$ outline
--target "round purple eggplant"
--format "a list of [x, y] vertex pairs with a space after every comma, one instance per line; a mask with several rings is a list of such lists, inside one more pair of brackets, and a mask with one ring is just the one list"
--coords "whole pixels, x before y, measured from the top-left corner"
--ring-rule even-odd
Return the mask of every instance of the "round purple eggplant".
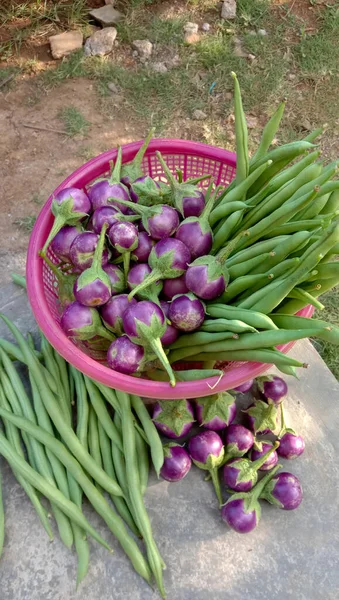
[[187, 332], [193, 331], [199, 328], [203, 322], [205, 317], [205, 308], [202, 302], [192, 294], [188, 294], [180, 295], [173, 298], [169, 311], [169, 318], [172, 324], [179, 330]]
[[[273, 447], [273, 443], [269, 441], [261, 441], [262, 450], [252, 449], [251, 454], [251, 461], [255, 461], [265, 455], [267, 455], [267, 452]], [[277, 450], [271, 453], [259, 469], [259, 471], [268, 471], [272, 469], [278, 462], [278, 456], [277, 452], [279, 451], [280, 445]]]
[[188, 450], [194, 464], [201, 469], [209, 471], [214, 487], [216, 495], [220, 505], [222, 504], [222, 499], [218, 474], [218, 469], [222, 462], [224, 455], [224, 449], [222, 440], [216, 432], [210, 430], [206, 430], [198, 434], [190, 439], [188, 445]]
[[105, 240], [105, 236], [107, 228], [107, 224], [104, 224], [95, 250], [92, 263], [90, 267], [82, 272], [74, 284], [74, 295], [77, 301], [86, 306], [96, 307], [104, 304], [111, 298], [111, 283], [108, 275], [101, 266]]
[[[129, 271], [127, 279], [127, 282], [129, 290], [133, 290], [137, 286], [144, 281], [145, 278], [151, 273], [151, 269], [147, 263], [140, 263], [133, 266]], [[139, 292], [138, 296], [142, 299], [146, 299], [159, 304], [159, 300], [158, 297], [162, 289], [162, 282], [158, 281], [143, 289]]]
[[285, 381], [281, 377], [275, 376], [265, 376], [261, 377], [258, 377], [256, 381], [257, 381], [259, 389], [264, 397], [267, 401], [271, 401], [277, 405], [281, 403], [286, 395], [288, 391], [288, 387]]
[[134, 305], [138, 302], [134, 299], [128, 301], [128, 294], [120, 294], [112, 297], [107, 303], [100, 308], [101, 316], [106, 327], [120, 337], [123, 333], [123, 324], [122, 319], [124, 312], [132, 305]]
[[236, 410], [235, 398], [226, 392], [222, 392], [202, 398], [196, 399], [195, 404], [195, 408], [196, 418], [199, 425], [211, 430], [218, 431], [223, 429], [231, 423], [235, 417]]
[[189, 472], [192, 463], [189, 455], [183, 447], [173, 442], [168, 444], [164, 445], [164, 462], [162, 468], [161, 466], [160, 474], [162, 478], [170, 482], [177, 482], [184, 478]]
[[132, 252], [131, 257], [132, 260], [136, 260], [140, 263], [145, 263], [148, 261], [149, 255], [152, 249], [154, 242], [146, 231], [139, 231], [138, 236], [138, 245], [136, 249]]
[[120, 268], [116, 265], [109, 263], [105, 265], [104, 264], [103, 269], [108, 276], [110, 280], [111, 286], [111, 296], [115, 295], [120, 294], [125, 290], [125, 280], [124, 275]]
[[163, 283], [163, 292], [167, 299], [171, 300], [174, 296], [182, 294], [189, 292], [185, 282], [185, 273], [179, 277], [172, 279], [166, 279]]
[[254, 438], [253, 434], [250, 430], [239, 424], [232, 424], [227, 427], [224, 434], [225, 454], [223, 464], [227, 463], [231, 458], [241, 457], [245, 455], [252, 447], [254, 443]]
[[142, 217], [142, 222], [145, 229], [154, 240], [160, 240], [173, 236], [179, 225], [179, 217], [177, 211], [173, 208], [165, 204], [148, 207], [140, 204], [136, 205], [129, 201], [123, 201], [124, 205], [134, 210], [134, 212]]
[[194, 418], [194, 413], [192, 405], [188, 400], [177, 400], [171, 401], [159, 401], [154, 406], [152, 417], [156, 428], [165, 436], [172, 439], [177, 439], [187, 435], [193, 426]]
[[145, 357], [145, 351], [143, 347], [133, 343], [125, 334], [112, 342], [107, 352], [107, 361], [110, 368], [123, 374], [132, 375], [136, 373], [141, 372], [144, 370], [146, 362]]
[[222, 295], [225, 290], [226, 284], [225, 278], [222, 274], [216, 278], [209, 278], [208, 266], [204, 264], [197, 264], [195, 260], [189, 267], [186, 272], [185, 278], [185, 282], [189, 290], [199, 297], [205, 300], [211, 300]]
[[70, 254], [70, 249], [71, 245], [74, 240], [80, 233], [79, 229], [74, 226], [66, 225], [60, 229], [51, 242], [50, 247], [53, 253], [62, 261], [67, 263], [71, 261]]
[[[70, 247], [70, 258], [72, 263], [76, 269], [83, 271], [92, 265], [95, 249], [98, 243], [99, 236], [93, 232], [86, 232], [80, 233], [73, 241]], [[102, 267], [109, 262], [110, 254], [107, 248], [105, 248], [102, 257]]]
[[195, 190], [196, 195], [194, 196], [183, 197], [182, 201], [183, 213], [184, 218], [193, 217], [193, 216], [198, 217], [201, 215], [205, 207], [205, 197], [203, 191], [199, 189]]
[[153, 197], [157, 199], [159, 198], [160, 186], [158, 182], [153, 180], [151, 177], [143, 175], [139, 177], [131, 184], [129, 188], [130, 192], [130, 196], [133, 202], [135, 203], [139, 202], [140, 197], [141, 199], [141, 203], [145, 196], [146, 196], [148, 200], [152, 199]]
[[79, 340], [89, 340], [96, 336], [100, 336], [110, 340], [114, 339], [114, 336], [107, 331], [105, 327], [103, 327], [99, 314], [96, 309], [83, 305], [76, 301], [67, 306], [62, 315], [60, 323], [61, 327], [67, 336]]
[[227, 488], [240, 492], [246, 492], [252, 489], [258, 481], [258, 471], [268, 459], [270, 455], [274, 452], [279, 445], [279, 441], [274, 444], [264, 455], [262, 455], [254, 461], [244, 458], [234, 458], [224, 466], [223, 475], [224, 482]]
[[305, 447], [305, 443], [303, 437], [299, 435], [287, 431], [280, 439], [280, 445], [277, 451], [279, 455], [283, 458], [289, 459], [293, 459], [301, 455], [304, 451]]
[[121, 215], [120, 211], [116, 208], [112, 206], [101, 206], [94, 211], [91, 218], [91, 230], [95, 232], [96, 234], [100, 234], [102, 227], [105, 223], [110, 226], [118, 222], [118, 215]]
[[303, 495], [302, 488], [299, 479], [294, 475], [288, 472], [280, 472], [271, 479], [264, 488], [261, 494], [261, 498], [276, 506], [285, 510], [293, 510], [297, 508], [302, 501]]
[[277, 407], [273, 404], [268, 404], [261, 400], [257, 400], [246, 410], [242, 412], [246, 413], [248, 426], [251, 430], [257, 434], [266, 434], [273, 433], [277, 428], [277, 420], [278, 416]]
[[135, 225], [129, 222], [120, 222], [112, 225], [108, 232], [108, 236], [115, 249], [123, 256], [124, 274], [127, 282], [127, 280], [129, 269], [131, 252], [137, 248], [138, 244], [138, 231]]
[[234, 388], [234, 391], [241, 393], [246, 393], [252, 388], [254, 380], [252, 379], [251, 379]]

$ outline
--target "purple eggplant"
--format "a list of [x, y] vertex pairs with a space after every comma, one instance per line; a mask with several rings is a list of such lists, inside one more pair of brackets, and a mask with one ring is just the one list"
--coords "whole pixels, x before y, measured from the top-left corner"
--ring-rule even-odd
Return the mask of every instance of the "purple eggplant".
[[184, 217], [185, 219], [194, 216], [200, 216], [202, 213], [205, 206], [205, 199], [202, 190], [195, 185], [200, 181], [209, 178], [209, 176], [199, 178], [183, 182], [180, 173], [180, 181], [177, 181], [171, 172], [163, 158], [159, 152], [156, 152], [157, 158], [161, 164], [171, 189], [174, 204], [179, 211]]
[[115, 338], [114, 337], [102, 324], [99, 314], [96, 309], [83, 305], [76, 301], [75, 301], [66, 308], [61, 317], [60, 325], [67, 336], [79, 340], [88, 340], [98, 336], [105, 338], [111, 341]]
[[[144, 263], [140, 263], [133, 266], [129, 271], [127, 279], [127, 282], [129, 290], [133, 290], [137, 286], [144, 281], [145, 278], [151, 273], [151, 269], [148, 264]], [[158, 297], [162, 289], [162, 282], [158, 281], [145, 288], [139, 292], [138, 296], [142, 299], [146, 299], [159, 304], [159, 299]]]
[[135, 344], [125, 335], [123, 335], [112, 342], [107, 352], [107, 361], [110, 368], [121, 373], [128, 375], [132, 375], [136, 373], [143, 372], [148, 362], [146, 355], [145, 350], [142, 346]]
[[118, 294], [120, 295], [112, 296], [111, 298], [107, 303], [100, 308], [100, 313], [104, 323], [107, 328], [118, 336], [121, 336], [123, 333], [123, 324], [122, 319], [123, 315], [127, 308], [136, 304], [138, 302], [134, 299], [128, 301], [128, 294]]
[[250, 491], [246, 493], [234, 493], [223, 506], [221, 512], [222, 519], [235, 531], [242, 534], [249, 533], [257, 527], [261, 517], [261, 508], [258, 500], [265, 486], [269, 484], [271, 479], [272, 479], [279, 468], [277, 465], [271, 472], [267, 473], [259, 483]]
[[302, 502], [303, 496], [302, 488], [299, 480], [296, 476], [288, 472], [280, 472], [271, 479], [265, 486], [260, 496], [263, 499], [276, 506], [285, 510], [295, 510], [300, 504]]
[[166, 330], [166, 322], [164, 314], [161, 308], [155, 303], [148, 301], [140, 301], [136, 305], [132, 305], [123, 313], [123, 323], [124, 331], [132, 341], [145, 347], [152, 350], [159, 360], [168, 374], [171, 386], [175, 386], [176, 380], [171, 366], [163, 349], [160, 339], [164, 334]]
[[116, 161], [110, 177], [98, 179], [91, 187], [88, 194], [93, 206], [93, 210], [95, 210], [102, 206], [115, 206], [123, 213], [127, 214], [127, 208], [118, 202], [121, 200], [130, 200], [128, 188], [120, 182], [121, 162], [122, 155], [121, 152], [121, 148], [119, 147]]
[[191, 263], [188, 268], [185, 275], [185, 282], [189, 290], [195, 294], [200, 298], [207, 300], [211, 300], [222, 295], [225, 289], [229, 279], [228, 270], [224, 265], [218, 263], [216, 257], [210, 256], [202, 256]]
[[160, 305], [162, 309], [167, 320], [167, 324], [165, 332], [161, 338], [161, 342], [163, 346], [169, 346], [175, 342], [179, 335], [179, 331], [172, 325], [168, 319], [168, 315], [169, 311], [170, 303], [165, 301], [160, 301]]
[[120, 294], [125, 290], [125, 281], [124, 274], [118, 266], [113, 264], [108, 263], [102, 267], [103, 269], [108, 276], [110, 280], [111, 286], [111, 296], [115, 295]]
[[280, 445], [277, 452], [282, 457], [287, 459], [291, 459], [296, 458], [301, 455], [304, 451], [305, 447], [305, 443], [303, 437], [297, 434], [292, 428], [286, 427], [285, 416], [282, 402], [280, 405], [281, 417], [281, 429], [278, 438], [280, 442]]
[[[72, 263], [76, 269], [83, 271], [92, 265], [95, 249], [98, 243], [99, 236], [93, 232], [86, 232], [80, 233], [73, 241], [70, 247], [70, 258]], [[106, 247], [103, 252], [102, 261], [102, 266], [108, 263], [110, 257], [110, 253]]]
[[148, 263], [152, 269], [152, 273], [138, 286], [129, 294], [130, 298], [152, 283], [159, 280], [176, 278], [182, 275], [187, 268], [187, 266], [190, 261], [190, 253], [187, 247], [179, 240], [172, 238], [166, 238], [156, 243], [152, 249], [149, 256]]
[[178, 329], [182, 331], [189, 332], [193, 331], [199, 328], [203, 322], [205, 317], [205, 308], [202, 302], [192, 294], [188, 294], [180, 295], [173, 298], [169, 311], [169, 318], [172, 324]]
[[106, 224], [109, 226], [119, 221], [118, 220], [117, 216], [122, 214], [116, 207], [110, 206], [101, 206], [94, 211], [91, 218], [91, 229], [95, 234], [100, 234], [103, 225]]
[[56, 195], [52, 202], [51, 211], [55, 218], [54, 222], [46, 241], [40, 254], [44, 256], [49, 245], [61, 228], [67, 225], [76, 225], [90, 214], [92, 207], [91, 201], [85, 192], [77, 188], [65, 188]]
[[151, 128], [151, 129], [135, 156], [130, 162], [126, 163], [121, 166], [121, 182], [127, 186], [130, 186], [136, 180], [144, 175], [142, 168], [141, 168], [145, 153], [152, 138], [155, 132], [155, 128]]
[[164, 462], [162, 468], [161, 466], [160, 474], [162, 478], [170, 482], [177, 482], [184, 478], [188, 473], [192, 464], [190, 456], [184, 448], [178, 444], [171, 442], [171, 443], [164, 445]]
[[134, 181], [130, 186], [130, 195], [133, 202], [148, 206], [166, 202], [166, 196], [169, 196], [170, 191], [167, 186], [154, 180], [149, 176], [141, 176]]
[[111, 226], [108, 232], [108, 236], [113, 246], [123, 257], [124, 273], [127, 282], [127, 280], [129, 269], [131, 252], [137, 248], [138, 244], [138, 231], [136, 227], [133, 223], [125, 222], [119, 222], [121, 223], [116, 223]]
[[140, 263], [145, 263], [148, 261], [149, 255], [152, 249], [154, 242], [146, 231], [139, 231], [138, 236], [138, 245], [136, 249], [132, 252], [131, 257], [132, 260], [136, 260]]
[[197, 399], [195, 402], [195, 409], [197, 421], [200, 425], [207, 429], [218, 431], [223, 429], [231, 423], [235, 417], [236, 411], [236, 405], [233, 397], [225, 391], [220, 393], [214, 394], [206, 397]]
[[77, 301], [83, 305], [92, 307], [104, 305], [111, 298], [111, 283], [108, 275], [101, 266], [105, 240], [105, 236], [107, 228], [107, 224], [104, 224], [94, 253], [92, 264], [89, 268], [83, 271], [74, 284], [74, 294]]
[[201, 469], [209, 471], [220, 506], [222, 501], [219, 478], [218, 473], [218, 469], [222, 462], [224, 455], [224, 449], [222, 440], [216, 432], [210, 430], [206, 430], [191, 438], [188, 444], [188, 450], [194, 464]]
[[266, 453], [256, 460], [252, 462], [251, 460], [244, 458], [237, 458], [233, 459], [224, 466], [223, 475], [224, 482], [227, 488], [240, 492], [246, 492], [252, 489], [257, 482], [258, 478], [258, 471], [280, 444], [276, 442]]
[[124, 201], [124, 205], [131, 209], [133, 209], [135, 213], [141, 216], [143, 225], [145, 229], [153, 239], [158, 240], [170, 237], [175, 233], [179, 225], [179, 217], [177, 211], [173, 208], [165, 204], [147, 207], [142, 205], [136, 205], [131, 202]]
[[254, 381], [255, 380], [251, 379], [234, 388], [234, 391], [241, 393], [246, 393], [252, 388]]
[[224, 434], [225, 454], [223, 464], [226, 464], [230, 459], [244, 456], [252, 447], [254, 443], [254, 438], [253, 434], [250, 430], [239, 424], [232, 424], [227, 427]]
[[277, 408], [274, 404], [268, 404], [261, 400], [256, 400], [248, 409], [243, 411], [247, 416], [248, 427], [257, 434], [264, 434], [273, 433], [277, 428], [277, 419], [278, 415]]
[[[273, 443], [269, 441], [262, 441], [260, 442], [262, 450], [252, 449], [251, 454], [251, 461], [255, 461], [265, 455], [267, 455], [267, 452], [273, 447]], [[278, 462], [278, 455], [276, 450], [270, 454], [262, 465], [259, 469], [259, 471], [268, 471], [272, 469]], [[280, 446], [276, 449], [279, 450]]]
[[269, 375], [270, 376], [263, 376], [256, 379], [259, 389], [266, 400], [278, 404], [282, 402], [288, 391], [288, 387], [285, 381], [281, 377]]
[[171, 300], [175, 296], [180, 294], [184, 294], [189, 292], [185, 282], [185, 273], [179, 277], [172, 279], [166, 279], [163, 284], [163, 292], [167, 299]]
[[192, 405], [188, 400], [178, 400], [168, 401], [159, 401], [154, 406], [152, 417], [154, 423], [157, 429], [165, 436], [172, 439], [178, 439], [188, 434], [192, 427], [194, 420], [194, 413]]
[[66, 225], [60, 229], [51, 242], [50, 247], [53, 253], [62, 261], [67, 263], [71, 262], [70, 253], [70, 247], [75, 238], [80, 234], [78, 227]]

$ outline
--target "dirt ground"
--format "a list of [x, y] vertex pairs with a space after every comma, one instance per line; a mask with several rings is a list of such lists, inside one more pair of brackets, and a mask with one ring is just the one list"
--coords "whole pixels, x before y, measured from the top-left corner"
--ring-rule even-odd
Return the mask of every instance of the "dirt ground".
[[[17, 84], [13, 90], [0, 95], [0, 208], [2, 217], [0, 221], [0, 280], [2, 284], [9, 282], [11, 271], [24, 272], [25, 258], [30, 233], [15, 223], [16, 220], [37, 215], [49, 195], [65, 177], [86, 161], [90, 157], [84, 157], [88, 148], [96, 155], [119, 144], [124, 144], [142, 138], [145, 132], [141, 126], [131, 125], [127, 116], [125, 120], [112, 113], [105, 115], [98, 110], [98, 98], [91, 82], [83, 79], [78, 79], [64, 83], [46, 96], [37, 104], [30, 106], [27, 102], [31, 90], [30, 83], [25, 81]], [[58, 133], [27, 128], [25, 124], [59, 130], [63, 130], [63, 125], [58, 116], [59, 110], [68, 105], [75, 105], [91, 124], [87, 136], [66, 137]]]

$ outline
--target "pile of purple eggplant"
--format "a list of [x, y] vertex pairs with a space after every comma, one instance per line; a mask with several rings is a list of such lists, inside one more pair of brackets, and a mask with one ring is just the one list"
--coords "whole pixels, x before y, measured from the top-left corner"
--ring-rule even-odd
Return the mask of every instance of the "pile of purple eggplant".
[[[170, 482], [177, 482], [184, 478], [191, 469], [192, 463], [201, 469], [208, 471], [208, 478], [212, 480], [220, 508], [222, 519], [233, 529], [239, 533], [248, 533], [258, 525], [261, 514], [260, 498], [284, 510], [292, 510], [298, 507], [302, 500], [303, 492], [298, 478], [290, 472], [280, 472], [279, 458], [292, 459], [302, 455], [305, 446], [303, 438], [292, 429], [286, 426], [283, 405], [288, 389], [284, 380], [276, 376], [265, 376], [247, 382], [229, 393], [225, 392], [192, 401], [185, 400], [157, 402], [153, 410], [153, 420], [160, 433], [171, 440], [164, 445], [164, 463], [160, 473], [163, 478]], [[234, 423], [236, 416], [236, 394], [249, 392], [253, 387], [258, 397], [247, 409], [242, 411], [244, 418], [244, 424]], [[201, 432], [188, 436], [192, 431], [195, 422], [202, 428]], [[225, 502], [223, 491], [229, 495]], [[259, 474], [263, 475], [259, 481]]]

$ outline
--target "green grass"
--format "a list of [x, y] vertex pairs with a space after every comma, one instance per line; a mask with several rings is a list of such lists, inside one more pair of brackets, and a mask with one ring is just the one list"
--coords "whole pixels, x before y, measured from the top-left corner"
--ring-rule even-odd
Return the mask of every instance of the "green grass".
[[[325, 306], [324, 310], [318, 311], [316, 316], [321, 319], [329, 322], [334, 325], [339, 326], [339, 287], [338, 287], [326, 293], [321, 299], [321, 300]], [[335, 346], [319, 340], [315, 340], [314, 344], [316, 348], [329, 368], [339, 381], [339, 355], [338, 348]]]
[[36, 221], [37, 216], [36, 218], [36, 216], [34, 215], [23, 217], [16, 219], [13, 223], [19, 227], [19, 229], [20, 229], [28, 233], [30, 233], [32, 230]]
[[88, 129], [90, 124], [82, 114], [77, 108], [73, 106], [69, 106], [62, 109], [59, 114], [60, 119], [63, 121], [65, 129], [68, 135], [73, 136], [80, 134], [85, 135], [88, 133]]
[[129, 43], [136, 39], [147, 39], [153, 43], [170, 44], [179, 44], [183, 42], [183, 27], [186, 20], [182, 18], [164, 19], [154, 16], [149, 19], [145, 18], [141, 20], [132, 13], [129, 17], [128, 15], [121, 24], [117, 25], [118, 33], [118, 39]]
[[295, 49], [296, 57], [302, 71], [305, 75], [319, 75], [324, 76], [339, 73], [339, 46], [338, 42], [339, 34], [339, 7], [333, 6], [324, 9], [320, 22], [320, 26], [317, 33], [309, 34], [305, 33], [300, 42]]

